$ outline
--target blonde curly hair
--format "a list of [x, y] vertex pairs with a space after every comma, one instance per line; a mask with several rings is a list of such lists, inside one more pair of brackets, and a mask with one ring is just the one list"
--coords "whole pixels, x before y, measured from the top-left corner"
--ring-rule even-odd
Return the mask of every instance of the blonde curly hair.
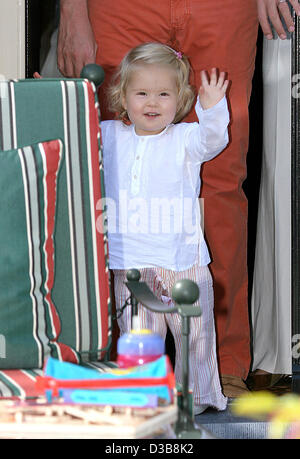
[[183, 119], [188, 114], [192, 107], [195, 97], [195, 92], [189, 82], [190, 65], [187, 57], [176, 51], [167, 45], [159, 43], [152, 42], [139, 45], [128, 52], [123, 59], [117, 71], [107, 92], [109, 108], [111, 112], [116, 113], [118, 118], [125, 122], [129, 121], [127, 112], [122, 103], [132, 72], [136, 70], [137, 66], [143, 64], [149, 64], [166, 65], [175, 70], [176, 79], [178, 90], [178, 100], [177, 111], [173, 122], [176, 123]]

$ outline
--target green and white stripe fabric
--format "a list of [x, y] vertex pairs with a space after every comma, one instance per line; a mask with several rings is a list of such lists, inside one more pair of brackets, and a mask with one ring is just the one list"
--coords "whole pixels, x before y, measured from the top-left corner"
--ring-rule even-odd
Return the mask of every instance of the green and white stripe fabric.
[[[50, 354], [52, 345], [56, 347], [55, 339], [58, 335], [58, 320], [52, 298], [52, 292], [54, 272], [54, 249], [53, 238], [55, 218], [56, 194], [59, 167], [62, 160], [62, 142], [57, 140], [17, 149], [19, 150], [0, 151], [0, 213], [1, 217], [0, 236], [0, 368], [41, 368], [46, 356]], [[57, 328], [52, 335], [53, 343], [50, 343], [48, 329], [49, 325]]]
[[104, 231], [96, 230], [104, 227], [102, 209], [98, 209], [103, 193], [101, 162], [99, 116], [94, 86], [86, 80], [70, 80], [43, 79], [0, 82], [0, 149], [5, 150], [31, 144], [43, 140], [61, 138], [65, 147], [65, 160], [61, 168], [57, 197], [55, 244], [55, 274], [52, 298], [59, 317], [61, 327], [58, 340], [56, 327], [48, 328], [48, 338], [61, 344], [56, 349], [56, 357], [75, 362], [81, 360], [97, 360], [105, 357], [110, 344], [111, 328], [109, 276], [107, 258], [107, 237]]

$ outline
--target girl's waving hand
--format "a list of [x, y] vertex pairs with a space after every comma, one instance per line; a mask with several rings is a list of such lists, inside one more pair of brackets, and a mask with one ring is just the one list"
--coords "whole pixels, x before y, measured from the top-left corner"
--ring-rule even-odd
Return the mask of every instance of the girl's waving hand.
[[213, 68], [209, 76], [208, 76], [206, 71], [201, 71], [201, 85], [199, 89], [199, 98], [201, 105], [204, 110], [212, 107], [218, 103], [224, 96], [227, 90], [229, 82], [225, 77], [225, 72], [220, 72], [218, 76], [217, 72], [217, 68]]

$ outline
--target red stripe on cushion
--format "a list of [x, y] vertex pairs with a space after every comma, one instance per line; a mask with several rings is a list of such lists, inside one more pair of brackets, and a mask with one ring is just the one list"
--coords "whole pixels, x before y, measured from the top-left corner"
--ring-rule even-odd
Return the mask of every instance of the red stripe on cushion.
[[49, 306], [49, 310], [51, 322], [54, 328], [51, 342], [57, 346], [60, 359], [74, 363], [79, 363], [79, 359], [76, 352], [69, 346], [58, 342], [59, 337], [61, 330], [61, 324], [59, 316], [55, 306], [52, 300], [51, 292], [53, 287], [54, 279], [54, 243], [52, 235], [53, 235], [55, 222], [57, 181], [59, 166], [62, 156], [62, 143], [58, 140], [54, 140], [43, 145], [45, 157], [47, 172], [45, 180], [46, 186], [46, 190], [45, 190], [47, 206], [46, 210], [47, 218], [47, 237], [45, 243], [45, 248], [47, 267], [47, 278], [45, 283], [46, 291], [47, 292], [45, 298]]
[[[94, 221], [97, 222], [97, 204], [101, 198], [101, 189], [99, 169], [99, 150], [98, 137], [100, 134], [100, 128], [98, 114], [95, 108], [95, 94], [91, 84], [87, 82], [89, 106], [89, 119], [91, 143], [91, 157], [93, 181], [94, 207]], [[96, 237], [98, 272], [98, 286], [96, 286], [99, 290], [102, 330], [102, 339], [101, 348], [104, 348], [108, 342], [108, 310], [107, 306], [110, 293], [109, 290], [109, 279], [108, 270], [106, 270], [104, 244], [104, 234], [96, 229]]]
[[20, 389], [25, 393], [26, 397], [38, 397], [36, 396], [43, 394], [38, 392], [37, 391], [35, 385], [35, 379], [34, 377], [30, 377], [24, 370], [5, 370], [0, 372], [9, 379], [11, 384], [15, 385], [16, 389]]
[[51, 293], [54, 281], [54, 244], [53, 237], [49, 237], [49, 235], [53, 235], [55, 222], [56, 200], [55, 198], [56, 194], [59, 165], [62, 155], [62, 143], [58, 140], [54, 140], [44, 145], [45, 156], [47, 168], [46, 182], [47, 204], [47, 232], [48, 236], [45, 243], [45, 250], [47, 258], [48, 274], [47, 272], [46, 288], [47, 292], [46, 299], [50, 307], [51, 320], [54, 328], [54, 335], [50, 341], [57, 346], [60, 359], [74, 363], [79, 363], [79, 359], [77, 353], [69, 346], [58, 341], [61, 329], [61, 322], [55, 306], [52, 300]]
[[46, 300], [50, 307], [51, 318], [55, 331], [54, 339], [57, 339], [61, 330], [60, 320], [57, 312], [52, 300], [51, 293], [53, 287], [54, 277], [54, 243], [52, 235], [53, 235], [55, 222], [56, 199], [57, 179], [57, 174], [62, 153], [62, 146], [60, 141], [54, 140], [43, 145], [47, 169], [47, 172], [45, 180], [46, 184], [46, 191], [47, 195], [45, 200], [47, 204], [46, 212], [47, 216], [47, 221], [44, 223], [47, 224], [47, 236], [44, 247], [46, 255], [47, 273], [46, 286]]
[[78, 364], [80, 363], [78, 355], [71, 347], [65, 344], [58, 342], [55, 344], [58, 346], [61, 359], [64, 361], [70, 362], [71, 363]]

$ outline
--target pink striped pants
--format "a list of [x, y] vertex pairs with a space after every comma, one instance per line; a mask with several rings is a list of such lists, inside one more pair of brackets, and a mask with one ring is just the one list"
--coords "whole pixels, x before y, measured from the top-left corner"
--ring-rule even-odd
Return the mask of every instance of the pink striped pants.
[[[172, 287], [176, 281], [187, 278], [197, 283], [200, 291], [199, 300], [194, 304], [202, 308], [202, 316], [198, 318], [191, 318], [190, 325], [190, 349], [189, 363], [190, 373], [189, 377], [190, 387], [193, 391], [195, 405], [206, 404], [223, 411], [226, 407], [227, 401], [221, 391], [216, 354], [216, 344], [213, 308], [214, 300], [213, 293], [212, 278], [208, 267], [196, 265], [184, 271], [177, 272], [157, 267], [140, 269], [141, 276], [140, 280], [146, 282], [155, 295], [162, 301], [172, 307], [173, 303], [171, 296]], [[166, 314], [154, 313], [139, 305], [138, 312], [142, 328], [147, 328], [159, 333], [165, 340], [168, 326], [174, 338], [176, 354], [175, 359], [175, 376], [177, 382], [181, 383], [181, 352], [182, 348], [180, 315], [174, 313]], [[117, 311], [121, 308], [130, 294], [125, 284], [126, 280], [126, 270], [114, 270], [115, 297]], [[127, 307], [118, 321], [121, 335], [127, 332], [131, 329], [131, 308]]]

